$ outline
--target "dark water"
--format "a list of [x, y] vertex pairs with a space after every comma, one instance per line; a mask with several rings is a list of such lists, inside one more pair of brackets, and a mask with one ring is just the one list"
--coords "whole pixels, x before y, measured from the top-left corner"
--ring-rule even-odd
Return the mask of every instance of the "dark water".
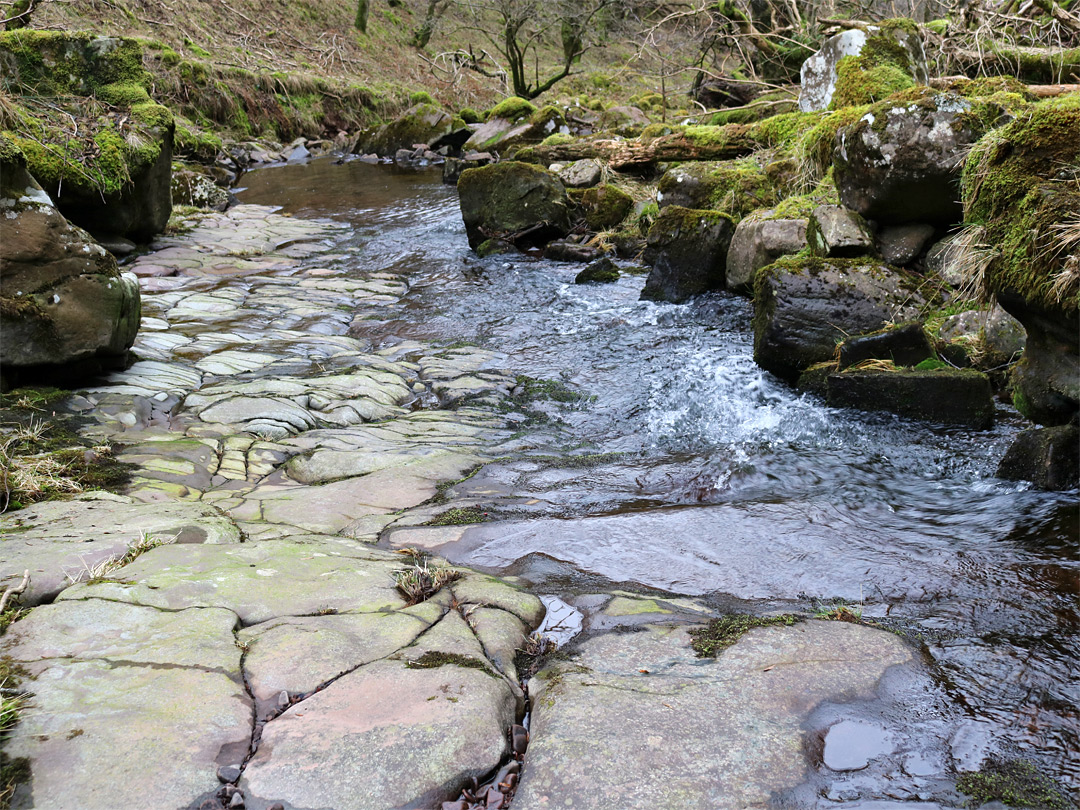
[[456, 561], [513, 573], [548, 589], [576, 576], [772, 606], [838, 598], [861, 606], [864, 616], [885, 618], [924, 638], [944, 688], [959, 709], [952, 750], [1028, 756], [1074, 790], [1080, 789], [1080, 531], [1077, 493], [1047, 494], [993, 478], [993, 470], [1022, 422], [1011, 409], [999, 408], [999, 427], [987, 432], [959, 430], [828, 408], [773, 379], [753, 364], [749, 302], [721, 293], [681, 307], [637, 301], [644, 277], [626, 274], [617, 284], [577, 286], [571, 282], [580, 267], [521, 257], [480, 260], [468, 250], [454, 190], [440, 184], [438, 172], [414, 173], [355, 162], [340, 166], [325, 161], [251, 173], [242, 201], [281, 205], [297, 216], [329, 216], [352, 225], [356, 233], [342, 248], [350, 273], [397, 273], [411, 285], [405, 304], [395, 321], [358, 321], [352, 333], [379, 346], [410, 338], [446, 345], [463, 340], [506, 353], [509, 371], [562, 381], [591, 399], [548, 409], [558, 420], [526, 430], [522, 447], [533, 456], [609, 453], [588, 466], [523, 457], [488, 467], [469, 485], [513, 507], [514, 519], [479, 526], [445, 554]]

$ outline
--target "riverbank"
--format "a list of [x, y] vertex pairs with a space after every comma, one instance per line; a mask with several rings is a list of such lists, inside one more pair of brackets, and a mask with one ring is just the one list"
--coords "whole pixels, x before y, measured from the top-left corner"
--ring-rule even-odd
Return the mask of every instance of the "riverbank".
[[[1067, 501], [993, 480], [993, 458], [1017, 428], [1008, 424], [991, 434], [914, 426], [824, 408], [769, 381], [752, 365], [747, 305], [723, 293], [687, 307], [638, 301], [642, 277], [624, 276], [615, 286], [574, 286], [575, 265], [518, 257], [470, 258], [454, 192], [432, 175], [363, 164], [319, 162], [253, 173], [242, 204], [165, 240], [127, 266], [140, 276], [144, 310], [135, 363], [66, 403], [92, 420], [86, 434], [122, 444], [118, 459], [135, 465], [127, 496], [47, 504], [4, 516], [5, 542], [49, 547], [49, 562], [10, 559], [13, 578], [32, 565], [57, 571], [58, 598], [11, 627], [4, 647], [32, 675], [21, 687], [34, 694], [6, 746], [10, 758], [28, 757], [31, 775], [13, 805], [93, 807], [92, 792], [136, 805], [149, 796], [181, 806], [243, 798], [244, 806], [433, 807], [512, 762], [509, 728], [525, 719], [517, 649], [547, 608], [584, 633], [528, 685], [532, 737], [520, 768], [515, 808], [570, 801], [580, 807], [648, 806], [677, 791], [687, 806], [759, 803], [778, 792], [809, 808], [823, 795], [957, 808], [956, 775], [993, 756], [1026, 752], [1067, 782], [1068, 715], [1052, 703], [1000, 691], [1005, 669], [1035, 657], [1028, 684], [1052, 695], [1064, 688], [1069, 652], [1039, 645], [1050, 616], [1056, 638], [1068, 638]], [[867, 619], [887, 623], [913, 640], [854, 624], [813, 621], [756, 629], [714, 661], [697, 658], [685, 629], [726, 613], [838, 615], [836, 597]], [[419, 561], [429, 572], [452, 567], [465, 575], [412, 608], [395, 582]], [[120, 570], [100, 567], [139, 541], [144, 552]], [[1024, 707], [1042, 718], [1034, 733], [1010, 720]], [[972, 719], [956, 708], [956, 692], [987, 709]], [[295, 217], [247, 200], [280, 200]], [[1050, 569], [1060, 586], [1029, 574]], [[661, 767], [663, 780], [638, 778]]]

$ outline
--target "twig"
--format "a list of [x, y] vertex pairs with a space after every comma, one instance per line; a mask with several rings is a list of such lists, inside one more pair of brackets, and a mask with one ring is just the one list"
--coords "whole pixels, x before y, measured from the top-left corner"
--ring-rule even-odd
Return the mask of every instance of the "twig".
[[21, 583], [17, 586], [8, 587], [0, 598], [0, 613], [2, 613], [6, 607], [9, 600], [12, 596], [21, 594], [26, 591], [30, 580], [29, 570], [24, 570], [24, 574]]

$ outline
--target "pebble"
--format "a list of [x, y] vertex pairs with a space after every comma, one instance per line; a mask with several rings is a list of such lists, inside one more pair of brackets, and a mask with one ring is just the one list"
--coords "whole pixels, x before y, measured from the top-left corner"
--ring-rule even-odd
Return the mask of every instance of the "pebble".
[[238, 781], [241, 775], [241, 769], [239, 765], [227, 765], [219, 767], [217, 772], [217, 776], [220, 781], [225, 784], [232, 784]]

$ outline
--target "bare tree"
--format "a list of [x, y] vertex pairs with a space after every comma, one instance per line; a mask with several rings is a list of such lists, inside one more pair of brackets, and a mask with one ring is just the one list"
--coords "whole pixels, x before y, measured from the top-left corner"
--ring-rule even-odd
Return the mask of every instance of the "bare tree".
[[[472, 22], [471, 27], [485, 36], [507, 63], [512, 93], [526, 99], [535, 98], [571, 74], [573, 66], [591, 44], [591, 29], [601, 12], [613, 5], [613, 0], [467, 0], [460, 0]], [[558, 67], [547, 69], [541, 79], [539, 50], [543, 45], [560, 45], [561, 59]]]

